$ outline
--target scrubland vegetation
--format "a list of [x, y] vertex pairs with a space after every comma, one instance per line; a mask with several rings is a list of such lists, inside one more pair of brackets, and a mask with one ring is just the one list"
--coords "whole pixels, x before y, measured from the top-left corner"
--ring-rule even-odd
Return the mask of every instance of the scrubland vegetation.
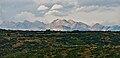
[[0, 58], [120, 58], [120, 32], [86, 32], [70, 33], [64, 32], [66, 33], [55, 32], [57, 33], [47, 33], [36, 31], [18, 31], [4, 30], [0, 30]]

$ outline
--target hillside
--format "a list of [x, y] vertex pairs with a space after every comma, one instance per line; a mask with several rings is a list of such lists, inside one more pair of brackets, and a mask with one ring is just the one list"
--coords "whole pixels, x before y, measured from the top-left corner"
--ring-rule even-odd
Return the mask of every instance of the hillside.
[[119, 58], [120, 56], [120, 32], [76, 32], [78, 33], [57, 32], [53, 33], [53, 32], [46, 33], [38, 31], [20, 31], [4, 30], [0, 30], [0, 58]]

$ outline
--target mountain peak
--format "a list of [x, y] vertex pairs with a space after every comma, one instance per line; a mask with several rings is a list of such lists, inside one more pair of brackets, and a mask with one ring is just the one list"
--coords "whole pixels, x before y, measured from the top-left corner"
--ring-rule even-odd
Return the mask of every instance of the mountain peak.
[[93, 31], [100, 31], [104, 29], [104, 26], [100, 25], [102, 24], [97, 23], [91, 27]]
[[103, 26], [101, 24], [97, 23], [92, 26], [93, 27]]
[[63, 19], [57, 19], [55, 20], [51, 23], [56, 23], [67, 22], [67, 20]]
[[94, 24], [97, 25], [101, 25], [98, 23]]
[[120, 30], [120, 26], [116, 25], [112, 26], [104, 26], [98, 23], [97, 23], [94, 25], [92, 27], [82, 22], [76, 22], [73, 20], [59, 19], [57, 19], [52, 22], [48, 24], [46, 24], [43, 22], [37, 21], [33, 22], [25, 20], [26, 21], [20, 22], [18, 22], [14, 23], [16, 22], [5, 21], [0, 24], [0, 28], [6, 28], [10, 29], [8, 28], [13, 29], [21, 29], [36, 30], [46, 30], [47, 28], [57, 30], [67, 30], [65, 31], [69, 30], [73, 30], [88, 31], [105, 31], [109, 30], [118, 31]]
[[74, 24], [76, 22], [74, 21], [70, 19], [71, 20], [68, 20], [69, 23]]
[[30, 22], [28, 20], [24, 20], [24, 22]]

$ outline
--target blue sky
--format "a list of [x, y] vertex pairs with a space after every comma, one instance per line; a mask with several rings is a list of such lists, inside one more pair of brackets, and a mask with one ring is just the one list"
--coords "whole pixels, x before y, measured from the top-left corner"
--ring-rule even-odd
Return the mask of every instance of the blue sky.
[[120, 0], [0, 0], [0, 19], [1, 23], [3, 21], [13, 21], [17, 22], [26, 20], [31, 21], [35, 21], [37, 20], [48, 23], [58, 18], [59, 19], [71, 19], [73, 20], [82, 22], [92, 25], [96, 23], [100, 23], [106, 25], [120, 25]]

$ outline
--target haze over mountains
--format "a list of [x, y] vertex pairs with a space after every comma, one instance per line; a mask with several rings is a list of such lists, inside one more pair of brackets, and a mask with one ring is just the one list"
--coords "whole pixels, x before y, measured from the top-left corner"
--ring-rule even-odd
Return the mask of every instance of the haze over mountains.
[[23, 22], [16, 22], [18, 23], [14, 22], [5, 21], [0, 24], [0, 28], [2, 29], [6, 29], [19, 30], [39, 30], [39, 31], [48, 29], [52, 30], [61, 31], [70, 31], [74, 30], [85, 31], [120, 31], [120, 26], [119, 25], [109, 26], [104, 26], [98, 23], [94, 24], [96, 25], [90, 26], [82, 22], [78, 22], [71, 20], [57, 19], [52, 22], [48, 24], [46, 24], [43, 22], [38, 21], [32, 22], [26, 20]]

